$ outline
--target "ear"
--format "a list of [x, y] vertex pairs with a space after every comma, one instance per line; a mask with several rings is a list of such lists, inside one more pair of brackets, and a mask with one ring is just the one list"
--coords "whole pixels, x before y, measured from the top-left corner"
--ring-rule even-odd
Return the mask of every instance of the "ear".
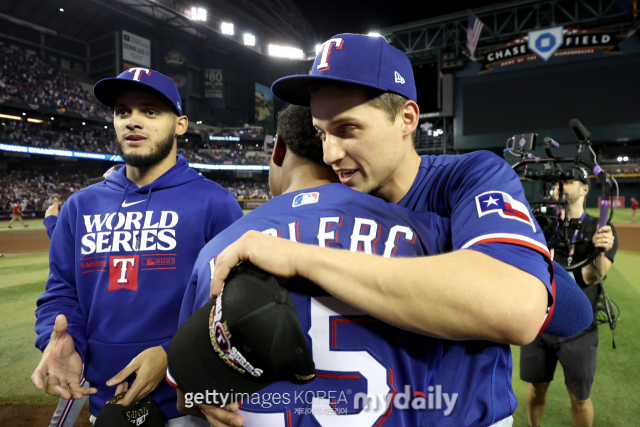
[[188, 128], [188, 117], [186, 116], [181, 116], [176, 118], [176, 135], [181, 135], [185, 134]]
[[280, 134], [276, 134], [272, 157], [273, 161], [276, 166], [281, 167], [284, 161], [287, 149], [287, 148], [285, 143]]
[[409, 136], [414, 132], [418, 125], [419, 121], [419, 109], [418, 104], [411, 100], [407, 100], [404, 105], [400, 112], [400, 116], [402, 123], [403, 137]]

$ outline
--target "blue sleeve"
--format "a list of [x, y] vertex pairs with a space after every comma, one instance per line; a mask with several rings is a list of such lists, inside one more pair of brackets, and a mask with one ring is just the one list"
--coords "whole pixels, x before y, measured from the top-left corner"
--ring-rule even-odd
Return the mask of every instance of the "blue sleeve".
[[556, 298], [553, 311], [549, 313], [550, 320], [543, 333], [561, 337], [570, 337], [575, 335], [589, 327], [593, 321], [593, 309], [590, 301], [585, 293], [566, 270], [554, 261]]
[[58, 217], [53, 215], [51, 215], [43, 219], [45, 220], [43, 222], [43, 223], [46, 228], [47, 234], [50, 239], [51, 239], [58, 219]]
[[34, 345], [43, 352], [48, 344], [50, 336], [53, 331], [56, 317], [60, 314], [64, 314], [68, 322], [67, 333], [73, 337], [76, 349], [84, 361], [84, 355], [87, 349], [86, 334], [86, 320], [80, 306], [76, 287], [75, 274], [75, 239], [70, 225], [69, 216], [70, 203], [66, 203], [62, 209], [52, 236], [49, 254], [49, 261], [50, 271], [44, 294], [37, 301], [35, 332], [38, 336]]
[[214, 238], [219, 233], [224, 230], [230, 225], [243, 216], [242, 210], [232, 194], [228, 192], [218, 207], [215, 213], [212, 217], [209, 229], [209, 234], [206, 240], [208, 241]]
[[196, 294], [198, 282], [199, 272], [199, 264], [200, 258], [196, 263], [188, 284], [186, 288], [184, 296], [182, 300], [181, 309], [180, 308], [178, 327], [179, 327], [192, 315], [195, 310], [194, 305]]
[[[445, 195], [451, 210], [451, 224], [454, 249], [470, 249], [478, 251], [515, 266], [539, 278], [545, 285], [551, 297], [554, 293], [552, 283], [553, 268], [543, 233], [532, 215], [520, 179], [507, 162], [492, 153], [485, 151], [478, 151], [465, 156], [462, 160], [448, 166]], [[515, 257], [513, 245], [520, 246]]]

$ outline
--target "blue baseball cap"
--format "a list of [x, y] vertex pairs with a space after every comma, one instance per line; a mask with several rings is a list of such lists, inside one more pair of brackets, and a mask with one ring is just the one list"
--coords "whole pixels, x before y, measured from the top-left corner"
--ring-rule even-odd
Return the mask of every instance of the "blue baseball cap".
[[412, 67], [408, 58], [404, 53], [388, 44], [384, 37], [353, 34], [341, 34], [333, 37], [324, 43], [314, 62], [313, 66], [309, 75], [297, 75], [280, 78], [272, 84], [272, 93], [282, 101], [292, 104], [303, 106], [309, 106], [310, 102], [309, 86], [316, 83], [334, 81], [350, 83], [380, 90], [384, 92], [393, 92], [417, 102], [417, 95]]
[[172, 106], [175, 113], [179, 116], [183, 115], [180, 95], [174, 81], [170, 78], [154, 70], [141, 67], [135, 67], [123, 72], [115, 78], [109, 78], [101, 80], [94, 85], [94, 94], [99, 101], [106, 106], [113, 109], [116, 98], [121, 92], [129, 90], [140, 90], [152, 93], [165, 100]]

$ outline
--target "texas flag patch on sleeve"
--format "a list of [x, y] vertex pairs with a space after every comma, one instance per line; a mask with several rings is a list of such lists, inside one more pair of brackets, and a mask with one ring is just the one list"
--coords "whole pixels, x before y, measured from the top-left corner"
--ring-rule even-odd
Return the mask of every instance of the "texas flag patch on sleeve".
[[536, 232], [535, 224], [532, 219], [529, 210], [526, 205], [514, 199], [507, 193], [499, 191], [489, 191], [475, 197], [479, 217], [494, 213], [498, 213], [503, 218], [516, 220], [527, 224], [531, 226], [534, 232]]
[[319, 192], [312, 192], [308, 193], [302, 193], [295, 196], [292, 203], [292, 207], [296, 207], [309, 204], [317, 203], [319, 199]]

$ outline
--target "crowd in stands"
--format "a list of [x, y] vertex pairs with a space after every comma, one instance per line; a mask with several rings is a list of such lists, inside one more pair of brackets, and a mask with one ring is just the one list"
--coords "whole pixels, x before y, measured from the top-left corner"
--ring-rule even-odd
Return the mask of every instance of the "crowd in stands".
[[89, 131], [73, 130], [57, 131], [48, 129], [41, 125], [10, 120], [0, 127], [0, 141], [13, 144], [31, 146], [97, 153], [108, 154], [116, 153], [116, 145], [114, 139], [110, 137], [106, 131], [99, 130]]
[[57, 67], [45, 62], [35, 53], [0, 42], [0, 101], [10, 100], [10, 101], [54, 108], [62, 112], [73, 112], [86, 116], [90, 115], [104, 117], [111, 116], [110, 111], [100, 103], [77, 82], [71, 79]]
[[88, 185], [87, 173], [68, 172], [51, 169], [39, 170], [29, 167], [24, 167], [10, 170], [3, 170], [0, 176], [0, 210], [5, 211], [11, 210], [16, 203], [20, 204], [22, 210], [45, 210], [52, 203], [53, 197], [58, 197], [62, 201], [66, 200], [72, 194]]
[[[69, 130], [55, 130], [46, 125], [12, 120], [6, 120], [0, 127], [0, 142], [19, 145], [70, 150], [75, 151], [109, 154], [117, 154], [117, 143], [114, 136], [107, 131], [101, 129], [89, 131], [84, 131], [79, 129]], [[247, 150], [205, 150], [199, 154], [198, 150], [182, 146], [178, 146], [178, 153], [184, 156], [188, 162], [211, 164], [255, 164], [264, 165], [269, 163], [269, 158], [264, 156], [246, 156]]]
[[[12, 210], [15, 203], [19, 203], [23, 211], [28, 210], [45, 210], [51, 203], [54, 197], [58, 197], [60, 201], [64, 201], [75, 192], [89, 185], [88, 179], [97, 177], [101, 175], [101, 171], [62, 171], [53, 168], [37, 169], [27, 165], [19, 166], [12, 165], [9, 169], [0, 170], [0, 211], [7, 211]], [[221, 181], [216, 182], [227, 189], [238, 199], [261, 199], [266, 200], [271, 198], [268, 183], [264, 181], [247, 180]]]
[[252, 151], [233, 149], [226, 149], [222, 150], [218, 149], [219, 150], [207, 150], [206, 155], [212, 160], [205, 163], [209, 163], [218, 164], [220, 163], [233, 164], [268, 165], [270, 157], [266, 156], [247, 156]]
[[236, 199], [260, 199], [267, 200], [272, 197], [270, 192], [268, 183], [264, 181], [242, 180], [224, 181], [215, 181], [234, 195]]

